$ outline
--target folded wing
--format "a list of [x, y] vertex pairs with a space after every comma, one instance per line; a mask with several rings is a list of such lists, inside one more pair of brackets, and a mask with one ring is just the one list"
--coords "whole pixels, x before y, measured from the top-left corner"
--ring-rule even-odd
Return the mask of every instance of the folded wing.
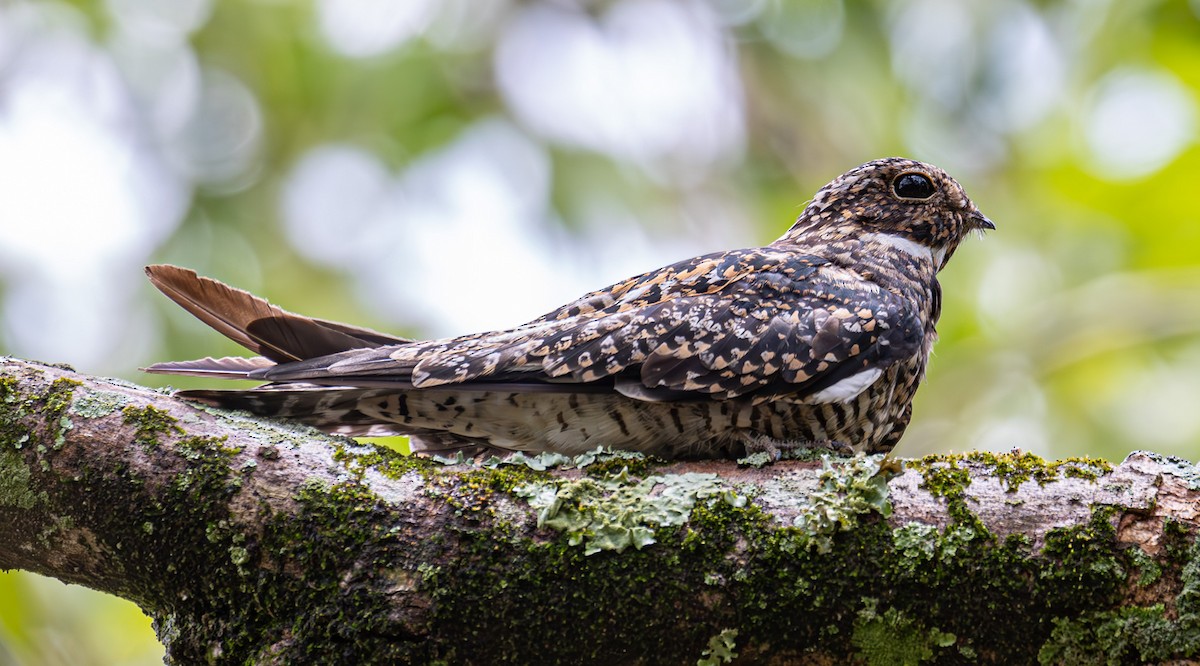
[[[818, 396], [826, 388], [865, 371], [882, 371], [897, 360], [914, 355], [924, 335], [918, 314], [895, 294], [855, 282], [820, 258], [766, 250], [743, 250], [700, 257], [636, 277], [591, 294], [515, 329], [446, 339], [369, 346], [348, 327], [330, 329], [327, 323], [311, 320], [304, 330], [317, 326], [351, 338], [360, 346], [304, 360], [251, 369], [245, 376], [272, 382], [298, 382], [338, 386], [387, 387], [409, 390], [453, 385], [464, 390], [490, 390], [502, 385], [510, 390], [573, 391], [615, 390], [641, 400], [728, 399], [755, 393], [797, 393]], [[275, 317], [275, 325], [291, 324], [292, 319]], [[276, 332], [271, 341], [288, 337]]]

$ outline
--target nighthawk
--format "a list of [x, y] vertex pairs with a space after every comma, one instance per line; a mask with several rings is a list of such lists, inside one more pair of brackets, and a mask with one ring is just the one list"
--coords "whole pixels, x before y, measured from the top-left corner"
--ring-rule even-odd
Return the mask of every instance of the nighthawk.
[[574, 455], [602, 445], [674, 458], [731, 457], [805, 447], [886, 453], [896, 445], [910, 420], [912, 398], [923, 377], [942, 304], [937, 274], [969, 232], [994, 228], [955, 180], [934, 165], [890, 157], [857, 166], [820, 189], [784, 236], [766, 246], [713, 253], [681, 261], [597, 290], [516, 328], [433, 340], [408, 340], [353, 326], [288, 313], [255, 296], [179, 267], [159, 265], [146, 268], [153, 285], [192, 314], [259, 356], [161, 363], [146, 369], [151, 372], [260, 380], [268, 383], [251, 390], [191, 390], [179, 394], [215, 405], [299, 421], [330, 432], [358, 435], [408, 434], [416, 451], [553, 451]]

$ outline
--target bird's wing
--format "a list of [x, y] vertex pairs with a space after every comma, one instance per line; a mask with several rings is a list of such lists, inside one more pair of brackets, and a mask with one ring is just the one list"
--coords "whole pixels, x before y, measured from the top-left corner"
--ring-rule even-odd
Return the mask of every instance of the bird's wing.
[[[643, 307], [627, 315], [611, 316], [589, 324], [585, 342], [574, 341], [576, 330], [563, 331], [545, 341], [532, 355], [542, 360], [543, 372], [553, 377], [568, 376], [581, 383], [618, 375], [618, 391], [643, 399], [697, 397], [731, 398], [758, 391], [800, 392], [819, 401], [846, 399], [871, 382], [854, 382], [826, 393], [829, 388], [866, 372], [872, 380], [898, 359], [909, 357], [919, 349], [925, 333], [918, 313], [903, 299], [843, 270], [809, 261], [792, 261], [770, 266], [760, 266], [715, 293], [682, 296]], [[630, 371], [636, 372], [636, 382], [628, 382]], [[616, 328], [614, 318], [624, 324]]]
[[760, 251], [742, 250], [700, 256], [631, 278], [588, 294], [530, 322], [512, 329], [414, 343], [370, 350], [349, 351], [303, 362], [286, 363], [255, 376], [273, 381], [324, 380], [344, 376], [390, 378], [400, 381], [412, 380], [423, 387], [481, 379], [500, 380], [515, 373], [528, 381], [545, 381], [549, 376], [538, 378], [540, 362], [534, 358], [542, 341], [555, 337], [557, 344], [567, 344], [563, 334], [569, 332], [571, 344], [582, 344], [626, 323], [645, 308], [689, 295], [697, 296], [718, 292], [756, 269], [750, 256], [757, 257]]
[[255, 376], [273, 381], [313, 381], [379, 385], [392, 381], [419, 388], [452, 384], [472, 389], [493, 382], [551, 385], [566, 390], [610, 379], [622, 393], [643, 399], [730, 398], [760, 390], [802, 392], [815, 396], [844, 379], [885, 367], [916, 352], [924, 336], [919, 315], [901, 298], [819, 258], [771, 250], [742, 250], [695, 258], [597, 291], [516, 329], [475, 336], [348, 352], [334, 356], [278, 366]]
[[[194, 271], [170, 265], [150, 265], [145, 270], [152, 284], [187, 311], [230, 339], [272, 361], [285, 363], [327, 355], [346, 350], [408, 343], [412, 341], [363, 328], [301, 316], [285, 311], [250, 293], [198, 275]], [[147, 371], [182, 374], [182, 370], [196, 371], [226, 369], [236, 372], [248, 369], [234, 360], [223, 364], [224, 359], [157, 364]]]

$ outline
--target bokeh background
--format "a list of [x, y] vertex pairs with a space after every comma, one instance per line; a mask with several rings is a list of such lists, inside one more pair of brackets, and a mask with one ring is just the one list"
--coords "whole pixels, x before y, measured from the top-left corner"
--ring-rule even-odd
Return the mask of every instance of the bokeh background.
[[[162, 380], [135, 370], [150, 361], [239, 352], [149, 289], [140, 270], [146, 262], [176, 262], [261, 294], [292, 310], [412, 335], [435, 336], [515, 325], [585, 291], [697, 253], [767, 243], [782, 233], [817, 187], [861, 161], [896, 154], [932, 161], [953, 173], [999, 229], [967, 242], [946, 271], [942, 337], [899, 455], [1018, 447], [1049, 457], [1092, 455], [1118, 460], [1137, 447], [1194, 459], [1200, 455], [1200, 155], [1196, 142], [1200, 80], [1200, 2], [1140, 0], [843, 2], [839, 0], [404, 0], [133, 0], [30, 2], [0, 1], [0, 352], [159, 386]], [[128, 602], [25, 574], [0, 575], [0, 664], [151, 664], [162, 660], [148, 621]]]

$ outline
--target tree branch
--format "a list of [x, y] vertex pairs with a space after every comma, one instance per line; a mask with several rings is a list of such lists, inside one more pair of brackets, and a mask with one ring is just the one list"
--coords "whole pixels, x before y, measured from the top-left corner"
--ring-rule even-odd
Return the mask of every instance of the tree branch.
[[660, 463], [615, 452], [570, 459], [546, 455], [484, 464], [410, 458], [304, 428], [211, 410], [123, 382], [86, 377], [62, 368], [8, 359], [0, 361], [0, 567], [28, 570], [132, 599], [153, 617], [169, 663], [720, 663], [736, 654], [742, 663], [982, 663], [1162, 661], [1200, 656], [1200, 471], [1183, 461], [1137, 452], [1115, 468], [1089, 459], [1048, 463], [1028, 454], [948, 456], [909, 461], [898, 474], [877, 458], [808, 462], [788, 461], [755, 469], [721, 461]]

